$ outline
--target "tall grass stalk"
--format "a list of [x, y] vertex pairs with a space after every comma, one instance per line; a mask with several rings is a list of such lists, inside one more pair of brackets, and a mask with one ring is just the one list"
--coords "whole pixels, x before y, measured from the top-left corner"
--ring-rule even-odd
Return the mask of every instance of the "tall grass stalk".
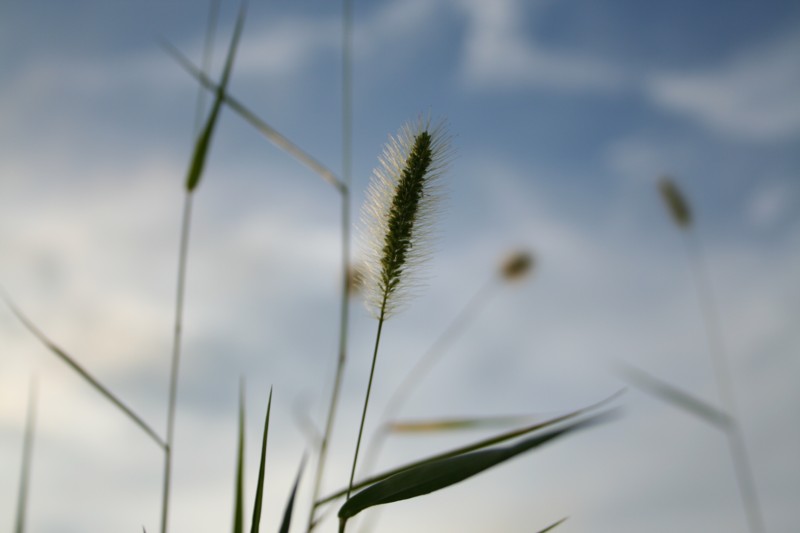
[[31, 470], [35, 432], [37, 409], [38, 388], [36, 379], [32, 378], [30, 382], [23, 447], [22, 464], [18, 489], [17, 507], [15, 520], [14, 533], [24, 533], [25, 527], [28, 497], [30, 484]]
[[[202, 86], [198, 91], [197, 116], [195, 124], [195, 135], [197, 139], [187, 179], [181, 224], [173, 336], [173, 344], [170, 367], [168, 396], [166, 441], [164, 463], [162, 495], [161, 532], [166, 533], [167, 529], [172, 467], [172, 454], [174, 447], [174, 438], [178, 380], [181, 354], [184, 305], [189, 242], [191, 225], [193, 196], [201, 177], [226, 85], [231, 72], [233, 59], [244, 20], [247, 4], [245, 0], [241, 4], [228, 55], [215, 101], [205, 125], [201, 126], [200, 117], [203, 111], [203, 93]], [[204, 51], [204, 66], [210, 66], [213, 47], [213, 36], [215, 32], [219, 2], [212, 0], [210, 5], [209, 18]]]
[[[374, 377], [383, 326], [386, 319], [401, 306], [405, 291], [414, 283], [414, 268], [427, 257], [426, 240], [430, 232], [430, 225], [439, 199], [437, 182], [446, 164], [444, 156], [448, 141], [444, 136], [441, 126], [431, 129], [429, 122], [420, 121], [416, 126], [406, 125], [395, 138], [391, 138], [380, 159], [382, 165], [375, 170], [362, 216], [365, 229], [369, 234], [368, 243], [370, 249], [368, 301], [378, 321], [369, 377], [348, 486], [347, 495], [349, 499], [353, 486]], [[340, 530], [344, 531], [345, 521], [340, 521]]]
[[340, 299], [340, 318], [338, 355], [325, 424], [320, 442], [313, 484], [311, 502], [306, 531], [310, 533], [316, 525], [316, 501], [320, 493], [328, 454], [329, 444], [336, 417], [347, 355], [347, 347], [351, 285], [350, 235], [351, 219], [352, 130], [352, 0], [343, 0], [342, 34], [342, 169], [343, 187], [339, 187], [341, 200], [341, 236], [342, 248], [341, 253], [342, 283]]
[[681, 230], [684, 244], [692, 273], [692, 277], [701, 312], [717, 391], [724, 408], [731, 420], [726, 432], [728, 445], [740, 494], [750, 531], [754, 533], [764, 533], [765, 529], [763, 517], [750, 461], [739, 421], [737, 403], [721, 331], [718, 314], [701, 243], [692, 230], [693, 217], [692, 212], [686, 199], [671, 179], [662, 176], [658, 184], [663, 199], [672, 219]]

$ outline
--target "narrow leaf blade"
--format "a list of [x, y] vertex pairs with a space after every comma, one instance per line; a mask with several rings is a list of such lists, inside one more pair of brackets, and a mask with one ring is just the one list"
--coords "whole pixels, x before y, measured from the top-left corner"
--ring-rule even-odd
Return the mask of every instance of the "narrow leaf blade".
[[30, 482], [30, 476], [34, 442], [37, 405], [38, 389], [35, 379], [32, 379], [30, 384], [28, 405], [26, 417], [25, 433], [23, 447], [22, 468], [21, 470], [14, 533], [24, 533], [25, 529], [25, 523]]
[[220, 83], [216, 91], [216, 97], [207, 121], [196, 141], [186, 181], [187, 192], [192, 192], [200, 182], [207, 157], [208, 151], [224, 97], [242, 30], [245, 17], [247, 3], [243, 1], [240, 8]]
[[366, 509], [378, 505], [385, 504], [416, 497], [440, 490], [467, 479], [523, 453], [570, 432], [597, 422], [598, 414], [589, 419], [573, 423], [561, 429], [553, 430], [543, 434], [529, 437], [514, 445], [503, 447], [498, 447], [434, 461], [406, 470], [370, 486], [349, 499], [340, 509], [338, 515], [341, 520], [346, 520]]
[[243, 381], [240, 387], [238, 441], [236, 465], [235, 497], [233, 529], [233, 533], [243, 533], [244, 529], [244, 454], [245, 432], [245, 411], [244, 388]]
[[265, 421], [262, 440], [262, 446], [257, 486], [251, 528], [251, 533], [259, 533], [263, 497], [263, 489], [265, 474], [265, 465], [267, 449], [268, 434], [270, 419], [272, 396], [272, 387], [270, 391]]
[[569, 517], [565, 517], [539, 531], [538, 533], [546, 533], [553, 530], [554, 529], [565, 522], [568, 518]]
[[278, 533], [289, 533], [294, 505], [299, 484], [306, 461], [306, 457], [304, 456], [300, 464], [293, 488], [287, 503], [281, 525]]

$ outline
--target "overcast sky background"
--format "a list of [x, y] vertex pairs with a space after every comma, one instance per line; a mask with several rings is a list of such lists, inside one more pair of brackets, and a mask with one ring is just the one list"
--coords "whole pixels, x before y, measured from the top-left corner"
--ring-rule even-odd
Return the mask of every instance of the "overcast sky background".
[[[609, 370], [610, 361], [625, 360], [718, 405], [700, 312], [681, 236], [662, 208], [654, 183], [668, 172], [691, 199], [716, 298], [743, 424], [769, 532], [792, 532], [800, 519], [800, 329], [800, 3], [787, 1], [671, 1], [386, 0], [354, 2], [353, 185], [356, 214], [384, 141], [405, 122], [423, 115], [447, 119], [456, 155], [448, 175], [448, 199], [426, 289], [384, 328], [371, 413], [376, 415], [404, 374], [514, 248], [534, 250], [539, 263], [532, 279], [502, 288], [456, 341], [404, 410], [407, 417], [556, 413], [599, 401], [624, 385]], [[0, 282], [36, 324], [160, 430], [164, 425], [182, 189], [192, 143], [197, 86], [156, 43], [163, 36], [199, 63], [207, 16], [206, 2], [32, 1], [0, 5]], [[231, 523], [238, 381], [247, 376], [249, 501], [254, 491], [259, 438], [269, 387], [274, 386], [264, 528], [275, 531], [306, 441], [292, 413], [301, 409], [321, 425], [336, 353], [340, 266], [339, 197], [332, 187], [269, 143], [233, 113], [224, 109], [195, 202], [175, 452], [171, 531], [224, 532]], [[712, 428], [638, 391], [623, 397], [624, 417], [576, 434], [438, 494], [393, 505], [382, 512], [379, 531], [530, 532], [568, 515], [563, 532], [747, 531], [724, 438]], [[13, 524], [29, 379], [38, 376], [39, 410], [28, 520], [31, 532], [157, 531], [163, 457], [150, 440], [36, 341], [5, 307], [0, 307], [0, 518], [0, 530]], [[229, 92], [338, 174], [341, 168], [341, 7], [338, 2], [251, 1]], [[354, 301], [348, 373], [326, 491], [346, 483], [377, 323]], [[473, 433], [433, 439], [399, 438], [388, 446], [380, 464], [393, 465], [479, 438]], [[238, 3], [224, 0], [212, 73], [218, 77]], [[311, 481], [309, 468], [298, 501], [296, 532], [304, 525]]]

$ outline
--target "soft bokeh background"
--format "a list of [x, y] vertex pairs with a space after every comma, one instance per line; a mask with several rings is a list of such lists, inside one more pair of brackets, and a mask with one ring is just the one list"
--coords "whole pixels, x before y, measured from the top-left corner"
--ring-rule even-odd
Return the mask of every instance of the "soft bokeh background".
[[[796, 531], [800, 496], [800, 331], [800, 3], [788, 1], [671, 1], [386, 0], [354, 3], [354, 203], [357, 207], [387, 135], [421, 114], [448, 118], [457, 155], [451, 167], [449, 197], [427, 289], [386, 326], [371, 413], [378, 413], [393, 387], [514, 247], [532, 249], [539, 260], [534, 278], [500, 291], [424, 382], [403, 413], [409, 417], [557, 412], [595, 402], [624, 385], [608, 368], [613, 360], [629, 361], [716, 404], [716, 396], [701, 318], [679, 232], [666, 216], [655, 188], [657, 176], [670, 172], [692, 201], [716, 297], [746, 436], [769, 532]], [[197, 86], [156, 44], [162, 35], [199, 63], [207, 14], [207, 2], [31, 1], [0, 5], [0, 282], [40, 327], [160, 430], [164, 423], [182, 187], [192, 145]], [[275, 385], [264, 528], [275, 531], [306, 441], [293, 412], [305, 412], [321, 425], [336, 353], [339, 283], [339, 200], [331, 186], [267, 142], [232, 112], [224, 110], [197, 198], [189, 264], [184, 357], [180, 381], [171, 530], [226, 531], [232, 513], [237, 388], [240, 375], [247, 376], [249, 493], [253, 493], [259, 436], [269, 385]], [[724, 436], [688, 415], [634, 390], [623, 398], [625, 416], [605, 426], [582, 432], [439, 494], [390, 506], [381, 516], [380, 531], [530, 532], [569, 514], [563, 532], [746, 531]], [[30, 532], [156, 531], [163, 459], [150, 440], [36, 341], [4, 306], [0, 309], [0, 529], [13, 524], [29, 378], [38, 375], [40, 398], [29, 512]], [[265, 2], [253, 0], [231, 82], [230, 92], [337, 173], [341, 170], [341, 7], [338, 2]], [[326, 487], [332, 491], [346, 482], [376, 325], [358, 303], [353, 305], [350, 362]], [[381, 464], [390, 465], [478, 438], [470, 433], [445, 439], [397, 439], [388, 445]], [[217, 77], [238, 4], [223, 1], [213, 72]], [[296, 531], [305, 520], [311, 469], [301, 488]]]

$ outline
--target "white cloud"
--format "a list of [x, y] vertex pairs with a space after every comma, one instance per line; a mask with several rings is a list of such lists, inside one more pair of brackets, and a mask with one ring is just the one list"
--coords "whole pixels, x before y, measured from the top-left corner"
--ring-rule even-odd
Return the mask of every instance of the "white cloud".
[[[606, 90], [617, 87], [623, 81], [621, 72], [615, 67], [598, 58], [578, 54], [572, 51], [547, 49], [527, 37], [520, 24], [528, 4], [512, 0], [502, 0], [490, 2], [479, 0], [460, 0], [456, 3], [466, 13], [469, 20], [466, 40], [463, 73], [466, 80], [475, 87], [496, 88], [541, 87], [575, 90], [598, 89]], [[541, 10], [547, 3], [539, 1], [532, 9]]]
[[756, 190], [751, 199], [747, 209], [748, 215], [751, 223], [755, 228], [767, 229], [782, 220], [796, 203], [798, 197], [797, 190], [785, 181], [767, 183]]
[[727, 63], [709, 71], [663, 73], [655, 74], [647, 81], [645, 89], [655, 103], [667, 109], [688, 115], [713, 130], [735, 137], [752, 140], [769, 140], [783, 138], [800, 132], [800, 60], [800, 32], [739, 55]]

